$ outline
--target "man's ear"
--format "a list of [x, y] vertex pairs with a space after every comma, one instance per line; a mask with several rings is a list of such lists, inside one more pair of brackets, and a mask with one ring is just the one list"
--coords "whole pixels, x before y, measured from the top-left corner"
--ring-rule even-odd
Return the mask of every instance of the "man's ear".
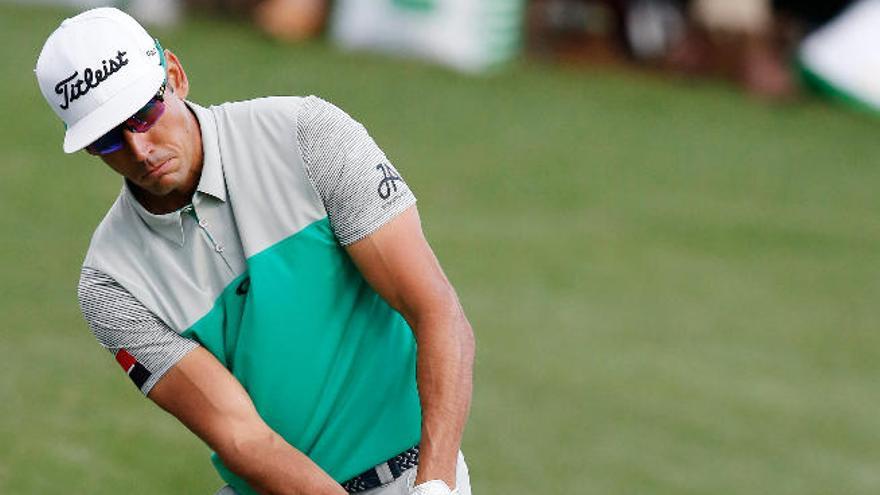
[[188, 79], [184, 70], [179, 60], [174, 53], [167, 49], [166, 48], [165, 53], [167, 68], [168, 85], [173, 89], [173, 91], [179, 98], [184, 99], [187, 97], [189, 88]]

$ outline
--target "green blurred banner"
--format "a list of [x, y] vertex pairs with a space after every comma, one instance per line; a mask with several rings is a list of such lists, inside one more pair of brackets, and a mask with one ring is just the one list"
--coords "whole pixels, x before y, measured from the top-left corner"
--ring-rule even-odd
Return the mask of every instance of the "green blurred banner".
[[514, 58], [520, 52], [524, 11], [524, 0], [341, 0], [337, 3], [331, 23], [332, 37], [344, 47], [359, 49], [367, 49], [428, 59], [467, 72], [479, 72], [496, 67]]

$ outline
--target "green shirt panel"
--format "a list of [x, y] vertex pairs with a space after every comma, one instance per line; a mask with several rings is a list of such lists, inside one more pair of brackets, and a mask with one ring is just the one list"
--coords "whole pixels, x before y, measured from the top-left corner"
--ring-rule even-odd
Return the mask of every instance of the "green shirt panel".
[[[292, 445], [306, 454], [340, 483], [418, 443], [420, 438], [421, 412], [415, 377], [416, 344], [409, 325], [368, 285], [332, 233], [327, 217], [247, 259], [248, 271], [233, 281], [222, 293], [212, 310], [183, 334], [199, 341], [228, 368], [248, 392], [262, 418]], [[223, 478], [242, 494], [254, 493], [245, 482], [227, 470], [214, 454], [214, 463]]]

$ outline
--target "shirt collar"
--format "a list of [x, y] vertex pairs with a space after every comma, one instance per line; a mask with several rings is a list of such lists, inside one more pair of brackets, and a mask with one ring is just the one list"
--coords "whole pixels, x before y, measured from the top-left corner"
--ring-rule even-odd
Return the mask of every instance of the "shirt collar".
[[226, 202], [226, 190], [216, 124], [213, 113], [209, 110], [191, 102], [185, 101], [188, 107], [192, 110], [200, 124], [203, 152], [203, 166], [197, 191], [207, 194], [222, 201]]
[[[203, 154], [203, 162], [201, 174], [193, 201], [198, 206], [203, 201], [201, 195], [206, 195], [221, 201], [226, 202], [226, 190], [215, 119], [211, 111], [189, 101], [185, 101], [186, 105], [193, 111], [199, 123], [202, 140]], [[149, 228], [164, 238], [180, 246], [184, 245], [185, 240], [181, 214], [185, 210], [193, 206], [189, 205], [176, 211], [165, 214], [154, 214], [145, 209], [137, 200], [131, 192], [129, 184], [125, 180], [122, 195]]]

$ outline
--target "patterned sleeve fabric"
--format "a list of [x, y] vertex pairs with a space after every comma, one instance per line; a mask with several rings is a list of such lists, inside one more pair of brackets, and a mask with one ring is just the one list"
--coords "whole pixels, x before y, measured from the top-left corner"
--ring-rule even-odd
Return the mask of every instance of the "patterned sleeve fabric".
[[336, 237], [342, 245], [349, 245], [367, 236], [415, 203], [416, 199], [407, 185], [381, 150], [369, 135], [364, 127], [339, 108], [315, 96], [306, 98], [297, 115], [297, 137], [308, 175], [324, 204]]
[[163, 375], [190, 351], [198, 346], [195, 341], [182, 337], [165, 324], [111, 277], [100, 271], [85, 267], [81, 271], [78, 293], [81, 311], [100, 344], [114, 354], [118, 362], [145, 396]]

